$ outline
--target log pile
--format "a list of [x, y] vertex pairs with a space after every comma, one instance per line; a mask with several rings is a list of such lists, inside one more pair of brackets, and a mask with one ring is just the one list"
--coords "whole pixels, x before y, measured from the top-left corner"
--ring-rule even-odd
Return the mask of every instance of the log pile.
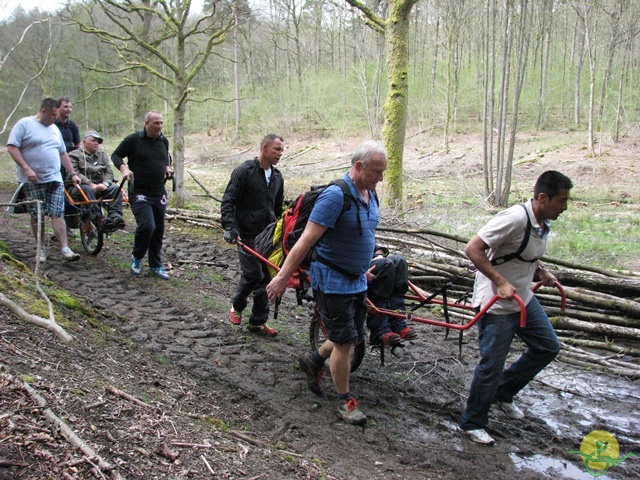
[[[536, 294], [549, 315], [563, 346], [559, 359], [566, 362], [640, 379], [640, 272], [609, 270], [546, 256], [541, 258], [563, 286], [566, 293], [567, 305], [563, 312], [560, 308], [560, 295], [557, 289], [540, 288]], [[447, 284], [448, 299], [469, 299], [474, 277], [469, 272], [470, 264], [462, 250], [468, 239], [428, 229], [402, 228], [380, 225], [377, 232], [378, 243], [385, 245], [394, 253], [402, 253], [409, 263], [411, 281], [428, 292], [436, 291]], [[220, 229], [219, 214], [203, 215], [183, 210], [167, 209], [168, 220], [179, 220], [202, 227]], [[468, 318], [468, 311], [454, 309], [450, 309], [450, 316]]]
[[[565, 290], [567, 303], [566, 310], [560, 311], [561, 298], [558, 290], [542, 287], [537, 292], [537, 296], [550, 318], [563, 347], [558, 359], [568, 363], [621, 375], [636, 379], [640, 377], [640, 272], [616, 271], [574, 263], [551, 257], [542, 257], [543, 261], [559, 280]], [[393, 251], [403, 252], [410, 265], [410, 279], [426, 291], [435, 291], [450, 282], [449, 299], [463, 298], [466, 293], [469, 297], [473, 282], [472, 274], [466, 275], [470, 266], [468, 260], [462, 251], [467, 239], [423, 229], [401, 229], [382, 225], [378, 229], [377, 241], [386, 245]], [[452, 314], [468, 315], [454, 310]]]

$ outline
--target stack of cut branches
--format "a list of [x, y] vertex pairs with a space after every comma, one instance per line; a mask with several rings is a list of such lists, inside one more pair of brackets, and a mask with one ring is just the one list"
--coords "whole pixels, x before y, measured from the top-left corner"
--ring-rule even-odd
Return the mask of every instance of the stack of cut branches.
[[[566, 309], [562, 312], [560, 292], [556, 289], [541, 287], [536, 295], [549, 315], [563, 346], [559, 359], [569, 363], [640, 379], [640, 273], [627, 271], [622, 272], [569, 262], [550, 257], [542, 257], [544, 262], [564, 287], [567, 302]], [[410, 279], [426, 291], [434, 291], [448, 284], [449, 299], [468, 298], [473, 281], [473, 275], [465, 275], [471, 265], [461, 249], [468, 239], [424, 229], [404, 229], [393, 227], [379, 226], [377, 236], [378, 242], [404, 254], [410, 265]], [[467, 312], [450, 309], [450, 315], [469, 316]]]

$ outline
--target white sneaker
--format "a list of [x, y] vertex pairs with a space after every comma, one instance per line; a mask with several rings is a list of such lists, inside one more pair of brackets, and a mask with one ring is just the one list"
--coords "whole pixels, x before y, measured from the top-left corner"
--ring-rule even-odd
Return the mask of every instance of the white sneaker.
[[46, 247], [42, 246], [40, 247], [39, 260], [41, 263], [46, 262], [47, 258], [47, 254]]
[[66, 247], [61, 250], [62, 258], [67, 262], [71, 262], [76, 261], [80, 259], [80, 255], [76, 253], [75, 253], [68, 247]]
[[493, 445], [495, 442], [493, 438], [483, 429], [474, 429], [472, 430], [463, 430], [464, 435], [468, 437], [472, 441], [479, 444], [488, 445]]
[[498, 401], [497, 404], [510, 418], [517, 420], [523, 419], [525, 416], [523, 412], [513, 403], [501, 402]]

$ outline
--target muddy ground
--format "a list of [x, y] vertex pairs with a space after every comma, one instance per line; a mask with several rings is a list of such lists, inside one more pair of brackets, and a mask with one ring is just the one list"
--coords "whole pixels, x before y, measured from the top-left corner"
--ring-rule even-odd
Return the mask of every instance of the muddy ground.
[[[127, 270], [135, 221], [126, 210], [127, 228], [107, 239], [105, 248], [96, 258], [83, 254], [80, 262], [64, 265], [54, 245], [42, 271], [48, 293], [62, 288], [82, 300], [87, 309], [58, 308], [56, 316], [75, 339], [68, 348], [44, 329], [23, 322], [0, 306], [0, 479], [103, 478], [118, 473], [122, 478], [161, 479], [329, 479], [590, 478], [580, 457], [571, 451], [579, 450], [582, 439], [594, 429], [613, 433], [623, 453], [636, 452], [639, 456], [610, 469], [603, 478], [640, 478], [640, 391], [636, 380], [586, 371], [555, 361], [517, 398], [527, 417], [515, 422], [499, 411], [492, 412], [489, 432], [498, 442], [493, 448], [476, 445], [461, 437], [455, 425], [463, 409], [477, 354], [475, 330], [466, 331], [460, 358], [455, 334], [446, 339], [444, 329], [418, 324], [419, 338], [381, 366], [379, 352], [369, 350], [362, 366], [352, 374], [352, 390], [369, 419], [365, 428], [345, 425], [334, 416], [336, 397], [329, 378], [323, 382], [324, 399], [308, 391], [296, 358], [308, 349], [309, 305], [297, 306], [291, 293], [286, 295], [276, 319], [269, 322], [280, 332], [275, 339], [259, 337], [227, 322], [228, 300], [238, 277], [238, 261], [232, 248], [220, 241], [221, 231], [203, 231], [176, 221], [168, 225], [163, 256], [172, 280], [131, 276]], [[98, 456], [115, 468], [111, 473], [94, 469], [97, 459], [87, 457], [44, 423], [43, 414], [21, 384], [25, 380]], [[0, 237], [16, 258], [33, 270], [35, 251], [24, 217], [1, 213]], [[0, 190], [0, 202], [8, 201], [11, 191], [7, 188]], [[71, 246], [81, 252], [79, 239], [73, 239]], [[0, 264], [4, 270], [14, 269], [5, 260]], [[514, 344], [514, 356], [521, 352], [521, 345]]]

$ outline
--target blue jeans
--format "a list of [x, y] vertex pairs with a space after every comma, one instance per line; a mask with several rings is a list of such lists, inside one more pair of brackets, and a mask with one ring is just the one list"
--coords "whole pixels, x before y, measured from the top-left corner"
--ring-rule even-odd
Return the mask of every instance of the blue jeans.
[[[488, 413], [492, 403], [497, 401], [511, 403], [515, 395], [522, 389], [543, 369], [554, 359], [560, 350], [560, 344], [547, 316], [537, 299], [533, 297], [526, 308], [526, 327], [519, 328], [519, 314], [495, 315], [487, 314], [478, 322], [479, 336], [480, 361], [475, 370], [465, 411], [461, 417], [460, 427], [464, 430], [485, 428], [488, 423]], [[520, 358], [503, 371], [514, 335], [518, 335], [527, 346]]]

